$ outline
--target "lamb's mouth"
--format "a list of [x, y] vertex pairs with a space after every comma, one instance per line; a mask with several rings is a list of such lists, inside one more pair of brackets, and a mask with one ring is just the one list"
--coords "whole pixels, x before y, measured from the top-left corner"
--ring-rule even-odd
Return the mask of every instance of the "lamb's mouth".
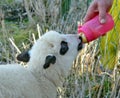
[[78, 46], [78, 51], [82, 49], [82, 43], [79, 43]]
[[82, 37], [79, 37], [80, 43], [78, 45], [78, 51], [82, 49], [83, 45], [82, 41]]

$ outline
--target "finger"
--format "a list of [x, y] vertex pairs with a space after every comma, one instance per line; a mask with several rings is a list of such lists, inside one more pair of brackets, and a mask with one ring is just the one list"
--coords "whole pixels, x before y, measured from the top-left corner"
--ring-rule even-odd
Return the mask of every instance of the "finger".
[[96, 6], [98, 6], [94, 3], [92, 3], [88, 9], [84, 19], [84, 22], [87, 22], [88, 21], [96, 15], [97, 11], [96, 10]]
[[104, 3], [99, 3], [98, 7], [99, 13], [99, 19], [100, 23], [105, 23], [106, 21], [106, 10], [107, 10]]

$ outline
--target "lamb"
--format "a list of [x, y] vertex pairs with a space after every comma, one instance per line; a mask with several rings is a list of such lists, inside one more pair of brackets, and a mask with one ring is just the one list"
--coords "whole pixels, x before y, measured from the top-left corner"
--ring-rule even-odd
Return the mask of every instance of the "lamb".
[[24, 62], [28, 62], [27, 65], [28, 65], [26, 68], [18, 64], [14, 64], [0, 65], [0, 98], [56, 98], [57, 94], [57, 87], [62, 87], [64, 80], [64, 78], [68, 76], [69, 73], [72, 66], [72, 64], [80, 50], [82, 49], [82, 39], [80, 36], [79, 38], [77, 34], [61, 34], [55, 31], [50, 31], [46, 33], [39, 39], [38, 39], [31, 49], [22, 53], [17, 56], [17, 59]]

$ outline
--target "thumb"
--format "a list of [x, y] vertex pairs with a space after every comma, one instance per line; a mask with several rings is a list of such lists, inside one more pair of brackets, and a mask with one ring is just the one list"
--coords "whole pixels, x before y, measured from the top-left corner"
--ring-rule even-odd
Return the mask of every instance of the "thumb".
[[102, 24], [106, 22], [106, 7], [100, 4], [98, 8], [99, 12], [99, 20], [101, 24], [102, 22]]

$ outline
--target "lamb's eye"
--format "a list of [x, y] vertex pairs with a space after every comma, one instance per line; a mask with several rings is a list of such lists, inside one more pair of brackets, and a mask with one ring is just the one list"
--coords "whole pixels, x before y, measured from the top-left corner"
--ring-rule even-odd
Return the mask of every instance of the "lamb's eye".
[[52, 44], [49, 45], [53, 48], [55, 46]]
[[61, 43], [60, 54], [63, 55], [67, 52], [69, 48], [68, 47], [68, 43], [64, 41], [61, 41]]

